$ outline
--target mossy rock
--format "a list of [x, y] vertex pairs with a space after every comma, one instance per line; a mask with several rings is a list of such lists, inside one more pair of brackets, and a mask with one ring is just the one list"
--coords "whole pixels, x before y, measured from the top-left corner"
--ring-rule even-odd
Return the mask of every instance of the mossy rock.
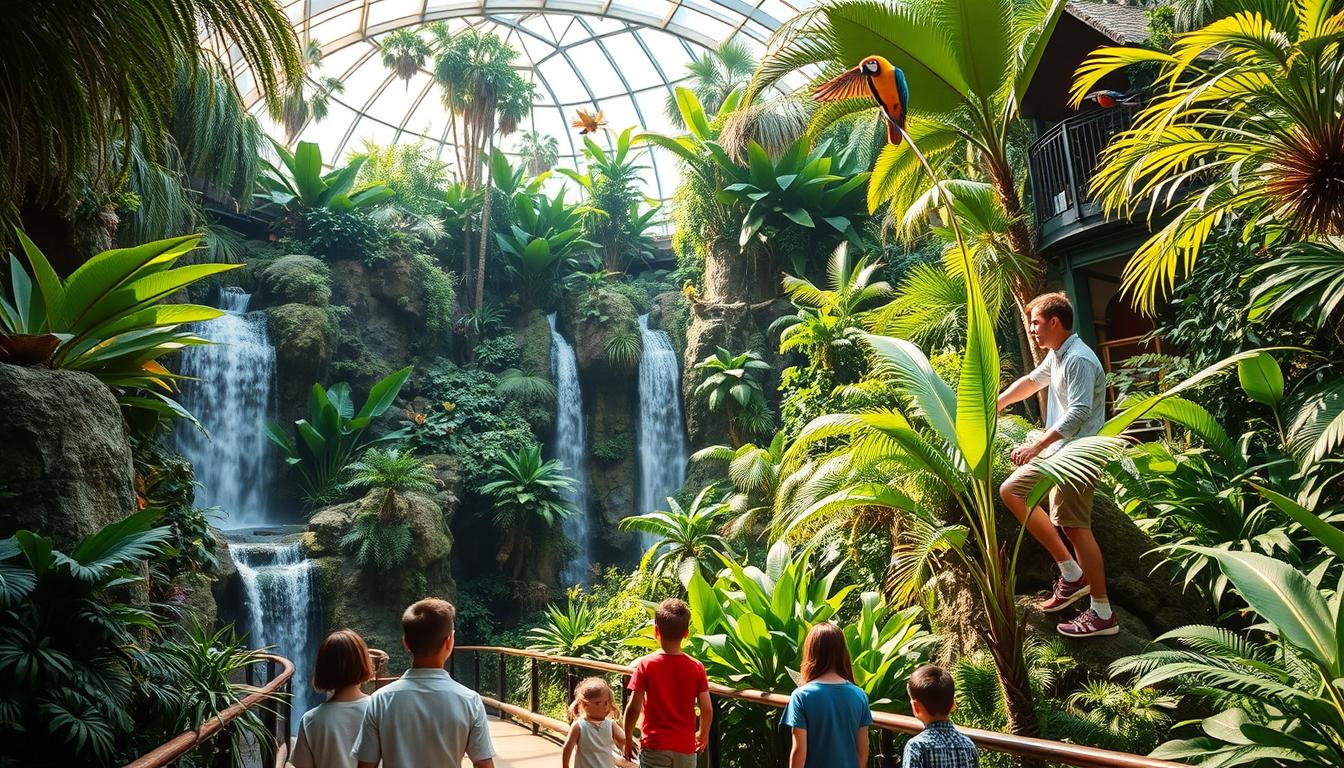
[[532, 310], [519, 317], [513, 327], [514, 335], [518, 345], [520, 365], [523, 371], [546, 377], [550, 381], [554, 381], [551, 369], [551, 338], [548, 318], [539, 310]]
[[680, 291], [667, 291], [654, 297], [653, 306], [649, 313], [649, 327], [662, 330], [667, 333], [680, 359], [684, 359], [687, 345], [687, 335], [690, 324], [690, 307], [686, 296]]
[[298, 303], [291, 303], [269, 308], [267, 312], [269, 336], [276, 352], [276, 379], [280, 421], [284, 423], [291, 421], [305, 411], [308, 395], [314, 382], [324, 382], [335, 346], [336, 328], [326, 309]]
[[313, 256], [292, 254], [281, 257], [262, 268], [257, 275], [257, 291], [260, 303], [267, 305], [297, 303], [315, 306], [327, 306], [331, 297], [331, 270], [325, 262]]

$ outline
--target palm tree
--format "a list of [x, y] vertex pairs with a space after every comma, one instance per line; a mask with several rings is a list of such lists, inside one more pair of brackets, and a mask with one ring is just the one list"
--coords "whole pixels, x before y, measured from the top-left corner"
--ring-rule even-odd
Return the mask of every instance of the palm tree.
[[539, 446], [523, 447], [517, 454], [502, 456], [490, 470], [490, 481], [481, 487], [481, 492], [492, 499], [495, 523], [504, 533], [496, 559], [501, 565], [513, 559], [513, 575], [517, 579], [523, 563], [539, 544], [553, 535], [561, 521], [574, 511], [565, 497], [568, 490], [573, 487], [575, 481], [566, 475], [564, 466], [556, 460], [542, 460]]
[[[743, 91], [749, 83], [757, 63], [746, 45], [734, 38], [723, 42], [718, 49], [703, 54], [686, 65], [686, 76], [679, 84], [695, 93], [706, 112], [717, 113], [732, 93]], [[674, 92], [669, 91], [665, 105], [665, 113], [669, 121], [678, 128], [685, 129], [686, 123]]]
[[570, 599], [563, 611], [554, 605], [546, 606], [546, 623], [529, 631], [529, 650], [570, 657], [600, 660], [609, 659], [614, 640], [604, 630], [605, 615], [587, 599]]
[[697, 364], [697, 368], [707, 372], [709, 376], [694, 390], [697, 396], [708, 396], [708, 408], [712, 411], [725, 410], [730, 439], [735, 447], [742, 445], [742, 417], [766, 408], [764, 391], [758, 377], [762, 373], [770, 370], [770, 366], [754, 351], [735, 355], [722, 347], [717, 347], [715, 354], [708, 356]]
[[518, 153], [530, 176], [538, 176], [554, 167], [559, 157], [559, 146], [556, 137], [541, 133], [535, 129], [522, 132], [518, 146]]
[[403, 80], [408, 88], [410, 79], [417, 73], [432, 53], [432, 47], [414, 30], [403, 28], [391, 32], [380, 42], [379, 46], [384, 66], [394, 71], [399, 78]]
[[432, 493], [438, 488], [432, 465], [419, 460], [412, 452], [394, 448], [371, 448], [358, 460], [347, 465], [346, 472], [350, 475], [344, 485], [347, 490], [368, 489], [382, 495], [378, 507], [380, 518], [389, 519], [394, 513], [399, 494], [409, 492]]
[[1326, 41], [1344, 33], [1344, 14], [1324, 0], [1291, 4], [1244, 0], [1235, 4], [1237, 12], [1174, 38], [1171, 53], [1131, 48], [1104, 48], [1092, 53], [1079, 70], [1072, 94], [1076, 105], [1102, 77], [1139, 61], [1159, 67], [1157, 94], [1139, 113], [1132, 127], [1116, 136], [1105, 150], [1091, 185], [1092, 194], [1109, 214], [1129, 215], [1145, 204], [1172, 217], [1139, 248], [1125, 268], [1124, 285], [1143, 311], [1154, 312], [1158, 299], [1171, 290], [1179, 272], [1189, 271], [1209, 237], [1228, 229], [1258, 243], [1287, 239], [1312, 241], [1344, 234], [1344, 105], [1344, 49]]
[[323, 121], [329, 112], [331, 96], [344, 91], [344, 85], [339, 79], [321, 75], [321, 63], [323, 56], [320, 42], [311, 38], [303, 45], [303, 75], [293, 79], [288, 85], [277, 117], [283, 124], [285, 132], [285, 145], [290, 147], [300, 132], [310, 120], [315, 123]]
[[[866, 55], [882, 55], [906, 73], [912, 104], [907, 130], [913, 140], [883, 147], [875, 162], [869, 189], [870, 208], [886, 205], [899, 217], [936, 182], [926, 174], [911, 144], [921, 146], [938, 176], [972, 156], [993, 189], [998, 204], [1010, 221], [1008, 247], [1032, 269], [1017, 276], [1011, 290], [1025, 329], [1028, 322], [1024, 306], [1040, 292], [1043, 269], [1023, 212], [1015, 168], [1009, 156], [1010, 138], [1019, 126], [1018, 106], [1065, 4], [1062, 0], [937, 0], [916, 4], [842, 0], [800, 15], [778, 29], [745, 97], [746, 101], [801, 67], [815, 64], [833, 71], [853, 67]], [[851, 99], [822, 106], [814, 115], [808, 132], [813, 135], [861, 111], [883, 120], [870, 99]]]
[[690, 457], [691, 462], [718, 461], [727, 462], [727, 476], [735, 491], [724, 501], [735, 516], [724, 529], [728, 536], [737, 536], [751, 529], [759, 515], [771, 512], [780, 481], [780, 468], [787, 443], [783, 430], [775, 432], [769, 444], [764, 446], [748, 443], [736, 448], [728, 445], [712, 445], [698, 451]]
[[[0, 27], [0, 50], [5, 51], [0, 73], [0, 116], [7, 128], [0, 140], [0, 216], [13, 223], [16, 214], [33, 222], [52, 221], [49, 234], [32, 225], [25, 229], [52, 253], [78, 253], [74, 247], [55, 247], [72, 241], [73, 228], [69, 226], [72, 198], [90, 183], [100, 186], [123, 177], [131, 161], [131, 142], [113, 142], [114, 137], [138, 137], [154, 156], [166, 146], [179, 72], [200, 73], [217, 61], [214, 53], [201, 47], [201, 32], [236, 43], [239, 54], [255, 77], [258, 89], [273, 107], [284, 83], [302, 75], [299, 46], [287, 18], [272, 0], [134, 0], [113, 5], [56, 3], [36, 13], [9, 13]], [[75, 265], [61, 263], [62, 273]]]
[[621, 519], [620, 528], [626, 531], [635, 531], [657, 537], [656, 541], [647, 549], [641, 563], [647, 563], [655, 577], [675, 576], [685, 585], [698, 569], [703, 579], [711, 580], [722, 555], [732, 555], [729, 545], [718, 532], [724, 515], [730, 511], [725, 503], [707, 499], [716, 490], [713, 484], [699, 491], [688, 510], [682, 508], [675, 499], [668, 497], [668, 511], [660, 510]]
[[780, 344], [781, 354], [796, 348], [816, 354], [822, 366], [831, 371], [835, 366], [834, 351], [854, 348], [852, 338], [862, 327], [874, 304], [890, 296], [892, 287], [885, 281], [874, 281], [874, 276], [883, 265], [864, 256], [854, 261], [848, 243], [841, 243], [832, 253], [827, 266], [827, 289], [819, 288], [808, 279], [786, 275], [782, 278], [784, 291], [800, 309], [798, 313], [781, 317], [771, 325], [770, 331], [782, 329]]

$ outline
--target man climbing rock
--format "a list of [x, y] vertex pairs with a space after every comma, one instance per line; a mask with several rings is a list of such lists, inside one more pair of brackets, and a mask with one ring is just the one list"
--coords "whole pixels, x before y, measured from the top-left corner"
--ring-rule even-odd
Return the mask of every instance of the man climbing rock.
[[[1098, 433], [1105, 420], [1105, 372], [1095, 354], [1073, 331], [1074, 311], [1065, 293], [1042, 294], [1029, 304], [1030, 332], [1038, 345], [1049, 351], [1041, 365], [1003, 391], [996, 400], [999, 411], [1048, 387], [1045, 432], [1012, 451], [1012, 460], [1020, 466], [1001, 485], [1001, 497], [1008, 508], [1055, 560], [1060, 572], [1050, 596], [1040, 607], [1046, 613], [1058, 613], [1086, 596], [1091, 598], [1089, 609], [1057, 627], [1061, 634], [1073, 637], [1118, 635], [1118, 622], [1107, 598], [1103, 556], [1091, 529], [1093, 487], [1058, 484], [1049, 493], [1049, 517], [1039, 507], [1027, 508], [1027, 496], [1042, 474], [1031, 462], [1039, 456], [1049, 456], [1069, 441]], [[1072, 553], [1060, 535], [1059, 528], [1072, 546]]]

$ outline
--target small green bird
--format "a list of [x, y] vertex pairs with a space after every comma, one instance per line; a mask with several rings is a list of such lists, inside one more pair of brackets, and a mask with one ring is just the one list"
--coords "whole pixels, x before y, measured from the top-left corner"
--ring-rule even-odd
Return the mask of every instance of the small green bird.
[[871, 98], [881, 107], [888, 120], [888, 142], [897, 145], [902, 141], [900, 129], [905, 127], [909, 95], [905, 73], [883, 57], [874, 55], [866, 58], [853, 68], [814, 89], [813, 96], [820, 101], [834, 101], [852, 98]]

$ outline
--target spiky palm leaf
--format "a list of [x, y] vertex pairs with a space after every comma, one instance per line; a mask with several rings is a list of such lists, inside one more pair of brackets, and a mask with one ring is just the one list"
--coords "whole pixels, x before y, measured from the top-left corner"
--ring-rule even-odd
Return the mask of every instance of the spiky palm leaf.
[[639, 532], [655, 537], [655, 541], [646, 551], [641, 560], [641, 567], [648, 566], [655, 576], [674, 577], [686, 584], [696, 572], [703, 578], [710, 578], [715, 571], [722, 555], [732, 556], [732, 550], [718, 532], [728, 508], [723, 502], [714, 500], [715, 486], [710, 485], [699, 492], [688, 509], [684, 509], [674, 498], [667, 498], [668, 509], [653, 511], [645, 514], [623, 518], [619, 525], [622, 530]]
[[384, 574], [396, 573], [408, 560], [412, 550], [413, 536], [409, 522], [405, 520], [383, 521], [378, 514], [370, 512], [359, 515], [353, 521], [349, 530], [342, 536], [340, 543], [343, 549], [354, 556], [356, 563], [360, 568]]
[[418, 72], [432, 53], [432, 47], [415, 30], [403, 28], [390, 33], [378, 44], [383, 65], [396, 73], [397, 77], [403, 80], [408, 88], [410, 79]]
[[505, 398], [543, 405], [553, 405], [557, 395], [556, 385], [547, 377], [534, 373], [526, 372], [516, 368], [511, 368], [501, 372], [499, 383], [496, 387], [496, 393]]
[[[755, 59], [745, 44], [733, 38], [723, 42], [716, 50], [703, 53], [699, 58], [694, 59], [685, 66], [686, 77], [681, 86], [691, 89], [708, 112], [717, 112], [734, 92], [740, 92], [749, 82], [756, 65]], [[667, 118], [676, 128], [685, 128], [686, 124], [674, 92], [668, 92], [664, 110]]]
[[613, 368], [625, 370], [637, 370], [643, 353], [643, 338], [639, 330], [627, 330], [614, 331], [604, 344], [604, 348], [608, 362]]

